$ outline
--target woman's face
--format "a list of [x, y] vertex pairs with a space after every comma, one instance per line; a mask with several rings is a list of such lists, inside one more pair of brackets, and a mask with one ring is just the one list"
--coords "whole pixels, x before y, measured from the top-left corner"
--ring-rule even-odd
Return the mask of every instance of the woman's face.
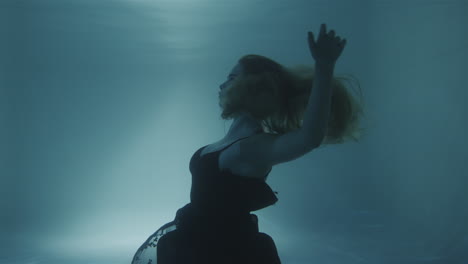
[[231, 87], [234, 80], [243, 74], [242, 67], [239, 63], [237, 64], [236, 64], [228, 76], [226, 81], [222, 84], [220, 85], [220, 89], [219, 96], [220, 98], [224, 96], [229, 88]]

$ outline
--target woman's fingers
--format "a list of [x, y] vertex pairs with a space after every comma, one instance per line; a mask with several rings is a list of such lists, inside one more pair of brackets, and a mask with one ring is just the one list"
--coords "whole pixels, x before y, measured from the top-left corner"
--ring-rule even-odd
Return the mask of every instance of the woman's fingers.
[[317, 61], [335, 62], [338, 59], [342, 52], [346, 43], [346, 39], [342, 39], [340, 36], [336, 35], [335, 31], [331, 30], [327, 34], [326, 27], [325, 23], [321, 24], [319, 36], [314, 41], [314, 36], [312, 32], [308, 32], [308, 36], [309, 48], [313, 58]]
[[322, 23], [320, 31], [320, 35], [322, 35], [326, 34], [326, 26], [327, 25], [323, 24]]
[[313, 48], [315, 48], [315, 45], [314, 36], [312, 32], [309, 32], [309, 39], [308, 37], [309, 41], [309, 45]]
[[346, 39], [344, 39], [340, 42], [340, 46], [344, 47], [346, 44]]

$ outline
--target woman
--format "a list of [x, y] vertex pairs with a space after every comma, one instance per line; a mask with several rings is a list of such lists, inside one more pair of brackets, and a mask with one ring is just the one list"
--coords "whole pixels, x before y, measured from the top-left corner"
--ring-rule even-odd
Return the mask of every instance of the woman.
[[212, 144], [202, 147], [195, 152], [190, 161], [190, 170], [192, 174], [191, 202], [178, 210], [175, 219], [158, 230], [141, 246], [135, 255], [132, 264], [149, 263], [167, 264], [220, 263], [226, 264], [233, 263], [272, 264], [281, 263], [274, 241], [269, 235], [259, 232], [256, 215], [249, 213], [274, 204], [279, 200], [265, 181], [273, 166], [300, 157], [323, 144], [342, 143], [347, 136], [356, 140], [359, 134], [357, 113], [362, 112], [360, 106], [346, 90], [338, 78], [333, 78], [333, 71], [336, 61], [344, 48], [346, 41], [336, 37], [332, 29], [328, 34], [323, 23], [316, 43], [313, 34], [309, 32], [309, 47], [312, 55], [316, 62], [315, 79], [311, 69], [304, 66], [289, 69], [265, 57], [257, 55], [249, 55], [242, 57], [232, 70], [227, 81], [220, 86], [219, 99], [223, 119], [233, 119], [232, 125], [224, 138]]

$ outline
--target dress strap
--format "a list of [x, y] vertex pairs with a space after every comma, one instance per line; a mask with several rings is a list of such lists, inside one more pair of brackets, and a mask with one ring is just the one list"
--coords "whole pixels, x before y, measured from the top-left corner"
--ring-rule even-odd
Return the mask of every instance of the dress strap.
[[246, 136], [248, 137], [239, 138], [241, 139], [236, 140], [233, 142], [229, 144], [223, 148], [218, 151], [220, 152], [232, 145], [237, 142], [243, 139], [250, 137], [251, 136]]
[[257, 130], [254, 134], [244, 137], [241, 138], [236, 140], [220, 150], [218, 151], [220, 152], [227, 148], [233, 144], [243, 139], [259, 134], [263, 132], [263, 130]]

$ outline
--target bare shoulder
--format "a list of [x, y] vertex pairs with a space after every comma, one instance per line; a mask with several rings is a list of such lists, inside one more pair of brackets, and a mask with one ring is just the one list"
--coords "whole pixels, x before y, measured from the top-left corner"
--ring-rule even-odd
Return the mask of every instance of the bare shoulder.
[[300, 129], [283, 134], [262, 133], [251, 137], [245, 140], [240, 142], [239, 148], [240, 154], [240, 158], [245, 162], [253, 162], [260, 167], [271, 167], [278, 164], [288, 162], [296, 159], [306, 154], [315, 148], [317, 144], [313, 144], [304, 139], [307, 138]]

